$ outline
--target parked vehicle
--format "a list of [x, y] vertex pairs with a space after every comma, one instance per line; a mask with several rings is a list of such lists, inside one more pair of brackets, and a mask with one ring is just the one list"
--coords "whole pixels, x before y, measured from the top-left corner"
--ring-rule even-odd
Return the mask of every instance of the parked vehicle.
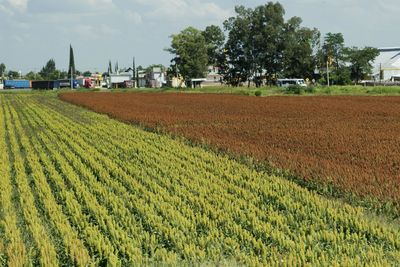
[[[58, 80], [59, 84], [59, 88], [71, 88], [71, 80], [69, 79], [61, 79], [63, 80]], [[78, 88], [79, 86], [79, 84], [77, 80], [73, 80], [73, 88]]]
[[91, 78], [85, 78], [84, 81], [84, 87], [88, 89], [93, 88], [94, 88], [94, 86], [93, 82]]
[[296, 78], [292, 79], [278, 79], [277, 81], [277, 85], [281, 87], [297, 86], [306, 87], [307, 85], [304, 79], [299, 79]]
[[4, 80], [4, 89], [27, 89], [31, 88], [31, 81], [27, 80]]
[[60, 87], [60, 81], [54, 80], [42, 80], [40, 81], [32, 81], [32, 89], [41, 90], [48, 90], [59, 89]]

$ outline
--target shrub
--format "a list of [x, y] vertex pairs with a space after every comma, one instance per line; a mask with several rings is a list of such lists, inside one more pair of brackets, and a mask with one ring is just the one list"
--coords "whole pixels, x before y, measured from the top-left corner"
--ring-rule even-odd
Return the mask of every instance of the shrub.
[[286, 87], [284, 92], [287, 94], [294, 94], [301, 95], [304, 90], [301, 86], [295, 85], [291, 85], [287, 87]]
[[308, 86], [304, 88], [304, 90], [307, 94], [308, 93], [312, 94], [316, 92], [316, 90], [314, 86]]
[[259, 90], [258, 89], [255, 93], [256, 94], [254, 95], [258, 97], [262, 95], [262, 92]]

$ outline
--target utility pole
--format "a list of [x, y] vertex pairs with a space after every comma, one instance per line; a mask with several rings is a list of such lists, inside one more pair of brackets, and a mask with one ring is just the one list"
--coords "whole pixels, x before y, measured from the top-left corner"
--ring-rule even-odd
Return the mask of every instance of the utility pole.
[[327, 64], [327, 82], [328, 88], [330, 86], [330, 82], [329, 67], [329, 59], [328, 57]]
[[132, 79], [134, 83], [134, 88], [137, 88], [136, 79], [136, 68], [135, 61], [135, 57], [133, 57], [133, 64], [132, 69], [133, 67], [132, 72]]

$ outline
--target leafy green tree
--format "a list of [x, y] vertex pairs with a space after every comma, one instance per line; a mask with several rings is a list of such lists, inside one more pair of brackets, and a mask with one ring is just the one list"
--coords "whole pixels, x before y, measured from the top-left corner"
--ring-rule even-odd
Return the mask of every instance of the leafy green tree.
[[208, 63], [210, 65], [217, 65], [221, 54], [223, 51], [223, 49], [225, 38], [224, 32], [222, 31], [220, 27], [213, 25], [209, 26], [207, 26], [205, 30], [202, 33], [205, 39], [206, 45], [207, 45]]
[[350, 74], [345, 64], [345, 51], [344, 38], [342, 33], [327, 33], [324, 38], [324, 42], [321, 49], [319, 53], [320, 63], [320, 70], [326, 77], [327, 64], [329, 67], [330, 75], [330, 79], [333, 84], [337, 84], [341, 85], [351, 83]]
[[285, 22], [284, 17], [285, 11], [282, 5], [279, 3], [268, 2], [267, 4], [256, 7], [252, 14], [251, 35], [249, 46], [250, 48], [253, 44], [252, 52], [254, 60], [254, 75], [256, 79], [256, 85], [258, 86], [263, 75], [269, 82], [283, 69], [283, 55], [285, 46], [284, 33], [284, 28]]
[[72, 46], [70, 44], [70, 55], [69, 62], [68, 75], [69, 79], [71, 76], [74, 77], [75, 77], [75, 71], [76, 71], [74, 58], [74, 54]]
[[[60, 75], [59, 75], [61, 79], [70, 79], [71, 77], [68, 73], [67, 71], [60, 71]], [[75, 71], [74, 73], [74, 78], [75, 76]]]
[[85, 77], [91, 77], [92, 73], [89, 71], [85, 71], [85, 73], [84, 71], [82, 75]]
[[43, 79], [39, 74], [32, 71], [31, 71], [25, 75], [25, 78], [29, 80], [41, 80]]
[[7, 75], [9, 79], [19, 79], [20, 77], [20, 76], [19, 72], [11, 70], [9, 70]]
[[56, 70], [56, 65], [54, 59], [50, 59], [46, 64], [41, 70], [39, 73], [42, 78], [43, 76], [43, 79], [55, 79], [53, 78], [59, 74]]
[[235, 7], [236, 16], [230, 18], [224, 22], [225, 29], [228, 33], [228, 38], [225, 47], [223, 60], [221, 64], [225, 80], [232, 85], [236, 86], [252, 79], [257, 86], [260, 86], [264, 80], [271, 84], [277, 76], [308, 77], [312, 77], [315, 66], [315, 47], [318, 43], [319, 37], [319, 31], [316, 29], [309, 29], [301, 26], [301, 19], [297, 17], [291, 18], [286, 23], [284, 18], [285, 12], [283, 7], [280, 3], [268, 2], [267, 4], [259, 6], [254, 9], [248, 9], [242, 6]]
[[5, 73], [6, 69], [6, 67], [4, 63], [1, 63], [0, 66], [0, 77], [3, 77]]
[[346, 61], [350, 64], [350, 71], [351, 79], [357, 83], [361, 80], [366, 78], [367, 76], [371, 74], [373, 68], [372, 63], [379, 54], [379, 50], [375, 48], [370, 47], [366, 47], [362, 49], [355, 47], [350, 48], [345, 48], [344, 52], [346, 57]]
[[149, 66], [145, 69], [146, 74], [147, 73], [148, 74], [152, 72], [153, 70], [153, 68], [160, 68], [162, 72], [163, 71], [166, 71], [166, 67], [164, 65], [160, 64], [153, 64]]
[[207, 70], [208, 60], [207, 47], [205, 39], [201, 31], [192, 27], [188, 27], [180, 32], [181, 33], [172, 36], [171, 48], [167, 49], [174, 57], [171, 62], [178, 74], [182, 76], [185, 80], [189, 86], [192, 78], [203, 78], [205, 75]]
[[345, 50], [344, 39], [342, 33], [327, 33], [324, 39], [324, 43], [322, 48], [323, 50], [324, 61], [329, 61], [336, 69], [337, 70], [340, 68], [344, 58], [344, 48]]
[[320, 37], [320, 33], [317, 28], [311, 29], [301, 26], [302, 19], [298, 17], [293, 17], [285, 23], [283, 63], [283, 71], [282, 73], [283, 77], [302, 78], [306, 78], [313, 79], [315, 69], [317, 64], [316, 55]]
[[220, 59], [219, 66], [225, 81], [232, 86], [238, 86], [249, 80], [252, 72], [252, 65], [254, 61], [252, 57], [252, 48], [249, 44], [250, 37], [252, 10], [248, 9], [243, 6], [236, 6], [235, 8], [236, 16], [228, 19], [224, 22], [224, 28], [228, 33], [228, 37], [224, 49], [223, 54]]

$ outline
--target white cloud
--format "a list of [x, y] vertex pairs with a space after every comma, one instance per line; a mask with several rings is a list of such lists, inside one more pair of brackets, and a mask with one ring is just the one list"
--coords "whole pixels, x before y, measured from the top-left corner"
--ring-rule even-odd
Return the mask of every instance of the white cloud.
[[14, 12], [12, 12], [10, 8], [0, 2], [0, 13], [4, 13], [2, 14], [10, 16], [14, 14]]
[[[79, 0], [80, 4], [81, 5], [85, 4], [96, 10], [106, 10], [110, 11], [110, 10], [114, 9], [115, 6], [114, 5], [113, 0]], [[73, 0], [69, 0], [71, 1]]]
[[[234, 15], [234, 5], [242, 5], [253, 8], [259, 5], [266, 4], [269, 0], [154, 0], [0, 0], [0, 23], [2, 30], [0, 37], [0, 50], [8, 52], [2, 54], [2, 59], [10, 69], [20, 69], [28, 71], [35, 67], [40, 68], [44, 59], [54, 57], [64, 61], [66, 48], [60, 49], [63, 45], [68, 48], [68, 43], [73, 43], [77, 51], [81, 51], [81, 68], [89, 69], [96, 65], [99, 69], [104, 67], [104, 62], [109, 58], [125, 58], [128, 51], [137, 56], [138, 64], [147, 65], [153, 63], [169, 63], [170, 55], [162, 49], [170, 45], [169, 35], [178, 32], [189, 25], [201, 29], [210, 24], [221, 25], [226, 18]], [[278, 0], [286, 9], [286, 17], [297, 16], [303, 18], [303, 26], [319, 28], [323, 34], [330, 32], [343, 32], [347, 45], [362, 47], [366, 45], [375, 46], [397, 46], [399, 42], [396, 32], [400, 21], [400, 6], [396, 0]], [[15, 60], [20, 56], [29, 60]], [[34, 54], [30, 51], [42, 51]]]
[[136, 24], [141, 24], [142, 22], [142, 15], [141, 17], [140, 13], [128, 10], [126, 11], [124, 11], [124, 15], [127, 20], [132, 22]]
[[4, 14], [5, 15], [11, 16], [15, 14], [17, 12], [21, 13], [26, 11], [28, 4], [28, 0], [0, 0], [0, 12]]
[[7, 0], [7, 1], [10, 5], [11, 6], [16, 9], [25, 10], [26, 10], [28, 4], [28, 0]]
[[60, 1], [50, 0], [29, 0], [28, 7], [30, 13], [35, 14], [55, 14], [53, 13], [62, 14], [98, 14], [99, 11], [103, 11], [110, 12], [115, 8], [114, 4], [112, 0], [64, 0]]
[[113, 3], [113, 1], [111, 0], [84, 0], [81, 2], [86, 2], [94, 6], [103, 5], [109, 5]]
[[77, 34], [78, 34], [80, 38], [87, 40], [96, 40], [105, 39], [113, 36], [120, 33], [120, 31], [109, 26], [104, 24], [100, 25], [81, 25], [77, 26], [72, 30]]
[[174, 20], [178, 20], [191, 18], [204, 19], [209, 19], [222, 21], [232, 15], [230, 10], [224, 9], [220, 7], [217, 3], [211, 2], [207, 2], [196, 0], [133, 0], [134, 3], [148, 8], [148, 10], [144, 12], [144, 16], [151, 19]]

